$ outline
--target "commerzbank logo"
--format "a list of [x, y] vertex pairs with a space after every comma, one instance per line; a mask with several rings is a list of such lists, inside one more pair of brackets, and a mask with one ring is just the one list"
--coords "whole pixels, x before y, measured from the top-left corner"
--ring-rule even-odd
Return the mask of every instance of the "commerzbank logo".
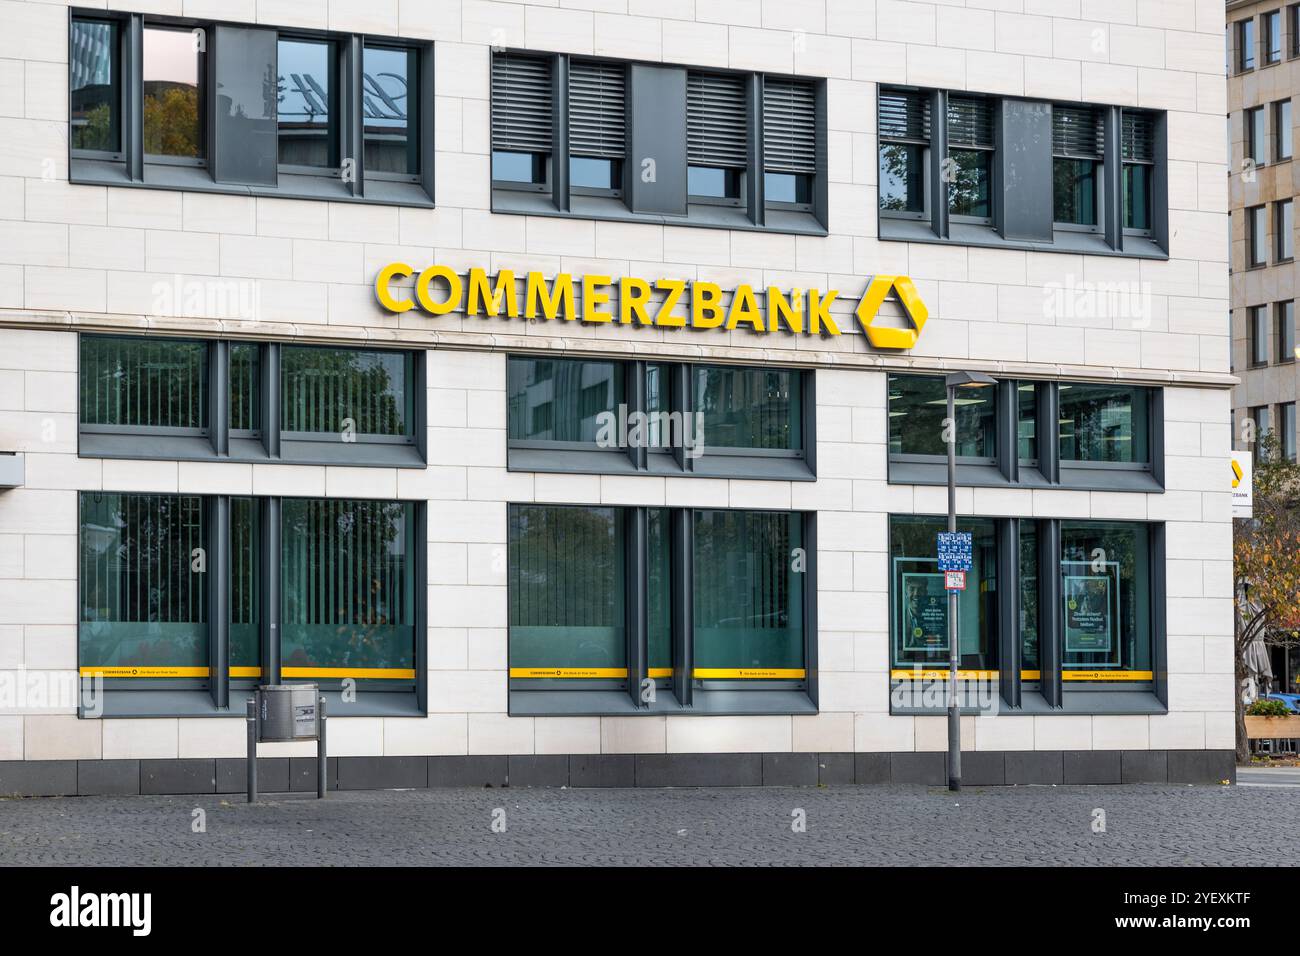
[[[383, 309], [398, 314], [417, 309], [435, 317], [460, 312], [467, 317], [515, 319], [727, 331], [742, 329], [758, 334], [838, 336], [842, 332], [830, 309], [840, 294], [835, 289], [767, 287], [760, 292], [747, 283], [728, 290], [713, 282], [663, 278], [652, 281], [633, 276], [620, 277], [560, 273], [549, 279], [539, 270], [521, 274], [505, 268], [491, 275], [483, 268], [472, 268], [464, 275], [449, 266], [436, 264], [418, 271], [407, 263], [395, 262], [382, 267], [375, 280], [375, 294]], [[915, 347], [929, 315], [910, 277], [899, 275], [874, 275], [852, 314], [873, 348], [903, 350]], [[898, 315], [882, 315], [882, 305], [892, 297], [900, 306]]]

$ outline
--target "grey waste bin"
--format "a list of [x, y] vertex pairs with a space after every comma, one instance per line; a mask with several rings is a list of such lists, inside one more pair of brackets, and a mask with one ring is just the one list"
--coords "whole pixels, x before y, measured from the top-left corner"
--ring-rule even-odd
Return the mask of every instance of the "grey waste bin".
[[301, 684], [261, 685], [259, 689], [258, 737], [261, 742], [278, 742], [316, 739], [318, 735], [318, 687], [315, 683]]

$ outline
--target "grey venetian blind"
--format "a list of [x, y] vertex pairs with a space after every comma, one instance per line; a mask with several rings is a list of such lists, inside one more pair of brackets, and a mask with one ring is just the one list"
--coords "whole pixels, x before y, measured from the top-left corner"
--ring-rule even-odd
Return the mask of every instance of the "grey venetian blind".
[[950, 146], [988, 148], [994, 148], [994, 122], [991, 101], [984, 98], [954, 95], [949, 97], [947, 115], [948, 138]]
[[689, 165], [728, 168], [744, 168], [747, 164], [747, 101], [744, 77], [690, 72], [687, 78], [687, 150]]
[[1150, 163], [1154, 162], [1154, 144], [1155, 138], [1153, 117], [1147, 113], [1125, 111], [1122, 118], [1121, 153], [1123, 161]]
[[928, 142], [930, 135], [930, 98], [928, 94], [918, 91], [882, 90], [879, 95], [878, 112], [879, 137], [883, 139]]
[[816, 140], [815, 89], [810, 82], [788, 78], [764, 77], [764, 114], [763, 119], [764, 141], [764, 167], [766, 171], [811, 174], [816, 174]]
[[492, 95], [491, 128], [493, 150], [549, 153], [552, 147], [553, 102], [550, 58], [498, 52], [492, 59], [491, 91]]
[[625, 69], [622, 65], [593, 62], [572, 61], [569, 72], [569, 110], [570, 154], [607, 158], [622, 158], [625, 153]]
[[1053, 153], [1058, 156], [1100, 159], [1104, 152], [1105, 137], [1101, 111], [1090, 108], [1052, 106]]

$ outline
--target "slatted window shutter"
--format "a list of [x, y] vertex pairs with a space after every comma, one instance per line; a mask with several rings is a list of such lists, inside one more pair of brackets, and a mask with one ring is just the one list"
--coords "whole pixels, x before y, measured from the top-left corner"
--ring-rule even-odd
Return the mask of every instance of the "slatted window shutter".
[[1121, 151], [1121, 159], [1126, 162], [1154, 163], [1155, 132], [1152, 115], [1145, 113], [1124, 111], [1122, 118]]
[[691, 72], [687, 80], [687, 123], [688, 165], [744, 170], [747, 165], [747, 99], [745, 77]]
[[492, 147], [494, 151], [549, 153], [552, 147], [553, 109], [551, 62], [549, 58], [498, 52], [492, 58], [492, 114], [491, 119]]
[[879, 138], [890, 140], [926, 143], [930, 140], [930, 96], [918, 91], [881, 90], [878, 107]]
[[1053, 155], [1068, 158], [1100, 159], [1104, 156], [1105, 133], [1101, 111], [1089, 108], [1053, 106], [1052, 111]]
[[787, 78], [764, 77], [764, 171], [816, 175], [816, 96], [813, 84], [800, 80]]
[[953, 95], [949, 97], [947, 116], [949, 146], [990, 149], [994, 148], [994, 121], [991, 102], [983, 98]]
[[569, 72], [569, 122], [571, 155], [617, 159], [621, 159], [625, 154], [625, 70], [622, 65], [581, 61], [572, 61]]

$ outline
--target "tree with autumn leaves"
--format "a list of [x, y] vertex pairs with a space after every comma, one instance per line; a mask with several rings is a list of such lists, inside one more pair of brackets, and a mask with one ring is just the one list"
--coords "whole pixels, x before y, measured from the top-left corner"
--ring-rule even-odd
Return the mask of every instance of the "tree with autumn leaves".
[[1281, 455], [1278, 439], [1270, 434], [1261, 437], [1253, 478], [1253, 518], [1234, 520], [1233, 558], [1235, 603], [1236, 743], [1238, 763], [1249, 759], [1241, 689], [1247, 676], [1247, 651], [1258, 637], [1269, 647], [1285, 646], [1300, 647], [1300, 464]]

